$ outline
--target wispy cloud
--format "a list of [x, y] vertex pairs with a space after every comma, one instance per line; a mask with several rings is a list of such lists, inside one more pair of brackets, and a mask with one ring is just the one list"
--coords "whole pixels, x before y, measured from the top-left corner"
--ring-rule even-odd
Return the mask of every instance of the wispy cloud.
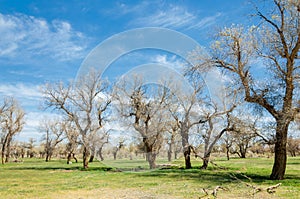
[[42, 18], [38, 18], [22, 14], [10, 15], [5, 15], [0, 13], [0, 33], [1, 37], [0, 44], [0, 58], [12, 59], [20, 57], [30, 59], [40, 56], [46, 56], [56, 60], [65, 61], [82, 58], [85, 50], [88, 39], [80, 32], [74, 30], [69, 22], [58, 20], [48, 21]]
[[154, 26], [170, 28], [181, 29], [201, 29], [206, 27], [215, 23], [218, 18], [222, 15], [221, 13], [217, 13], [214, 15], [202, 18], [196, 13], [191, 12], [184, 7], [171, 5], [168, 9], [164, 10], [160, 10], [148, 16], [135, 19], [132, 23], [132, 25]]
[[18, 100], [25, 111], [25, 113], [40, 109], [38, 108], [41, 108], [42, 97], [42, 93], [40, 91], [40, 86], [38, 85], [28, 84], [24, 84], [20, 83], [15, 85], [11, 84], [0, 84], [0, 100], [2, 99], [1, 97], [4, 97], [11, 96]]
[[19, 84], [15, 85], [9, 84], [0, 84], [0, 90], [1, 96], [19, 96], [23, 98], [32, 99], [34, 99], [42, 97], [42, 95], [40, 91], [39, 90], [39, 86], [35, 85], [31, 85]]

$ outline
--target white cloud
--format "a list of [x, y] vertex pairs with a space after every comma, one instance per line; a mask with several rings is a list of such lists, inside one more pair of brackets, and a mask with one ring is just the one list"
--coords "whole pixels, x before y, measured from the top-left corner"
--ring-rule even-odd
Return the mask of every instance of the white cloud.
[[34, 99], [42, 97], [42, 95], [40, 91], [39, 90], [39, 86], [30, 84], [31, 85], [26, 85], [21, 83], [19, 84], [14, 85], [12, 84], [0, 84], [0, 92], [2, 96], [13, 96], [20, 97], [23, 99]]
[[159, 63], [170, 67], [178, 71], [178, 72], [182, 72], [187, 63], [183, 60], [174, 55], [170, 56], [164, 55], [159, 54], [159, 55], [154, 56], [151, 61], [156, 62], [154, 63]]
[[71, 24], [65, 21], [55, 20], [49, 22], [42, 18], [38, 18], [22, 14], [10, 15], [5, 15], [0, 13], [0, 33], [1, 37], [0, 44], [0, 58], [9, 58], [13, 59], [21, 57], [23, 59], [31, 59], [40, 56], [46, 56], [56, 60], [65, 61], [82, 58], [86, 47], [87, 38], [80, 32], [73, 30]]
[[201, 29], [206, 27], [215, 23], [215, 22], [221, 15], [221, 13], [218, 13], [212, 16], [202, 18], [202, 19], [195, 13], [190, 12], [186, 9], [184, 7], [174, 6], [170, 6], [170, 8], [163, 11], [161, 10], [150, 15], [145, 17], [135, 19], [133, 23], [134, 25], [153, 26], [164, 27], [169, 28], [190, 29]]

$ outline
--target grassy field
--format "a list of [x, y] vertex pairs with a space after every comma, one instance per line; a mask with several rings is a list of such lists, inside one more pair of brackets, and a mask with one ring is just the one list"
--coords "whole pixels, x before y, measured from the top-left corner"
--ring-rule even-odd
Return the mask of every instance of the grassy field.
[[[81, 170], [82, 164], [78, 163], [67, 165], [65, 160], [54, 160], [50, 162], [46, 162], [40, 159], [24, 159], [24, 163], [10, 163], [0, 166], [0, 198], [112, 198], [141, 198], [145, 199], [156, 198], [202, 198], [205, 194], [204, 189], [210, 194], [204, 198], [214, 198], [211, 194], [218, 185], [224, 189], [218, 191], [217, 198], [300, 198], [300, 158], [289, 158], [286, 173], [286, 179], [282, 181], [274, 181], [268, 180], [273, 160], [265, 158], [253, 158], [251, 159], [233, 159], [229, 161], [222, 159], [215, 160], [216, 166], [211, 166], [205, 171], [196, 168], [200, 166], [200, 161], [194, 160], [195, 169], [185, 170], [181, 168], [165, 169], [147, 170], [148, 164], [143, 160], [107, 160], [103, 162], [96, 161], [90, 164], [89, 170]], [[276, 193], [270, 194], [264, 189], [282, 182], [282, 185], [276, 189]], [[184, 164], [180, 159], [171, 163], [181, 166]], [[255, 194], [254, 187], [263, 189]], [[164, 164], [168, 162], [159, 159], [158, 164]]]

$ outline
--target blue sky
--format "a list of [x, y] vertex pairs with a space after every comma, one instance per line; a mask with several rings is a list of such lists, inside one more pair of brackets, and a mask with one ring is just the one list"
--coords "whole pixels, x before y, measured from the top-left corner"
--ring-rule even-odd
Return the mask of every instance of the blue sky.
[[[52, 114], [43, 112], [39, 108], [41, 101], [41, 95], [38, 88], [46, 82], [65, 81], [75, 78], [81, 63], [91, 50], [104, 40], [113, 35], [130, 29], [148, 27], [163, 27], [178, 31], [194, 39], [203, 46], [208, 46], [213, 34], [218, 28], [236, 23], [251, 23], [249, 16], [254, 6], [247, 0], [198, 0], [191, 1], [185, 0], [121, 1], [87, 0], [83, 1], [77, 0], [0, 0], [0, 92], [1, 96], [14, 95], [20, 102], [26, 112], [26, 124], [23, 131], [18, 137], [23, 140], [39, 136], [37, 126], [42, 115]], [[134, 52], [115, 62], [105, 74], [110, 77], [115, 77], [126, 71], [123, 67], [131, 67], [135, 64], [145, 62], [169, 63], [178, 64], [174, 56], [158, 51], [145, 50], [140, 52]]]

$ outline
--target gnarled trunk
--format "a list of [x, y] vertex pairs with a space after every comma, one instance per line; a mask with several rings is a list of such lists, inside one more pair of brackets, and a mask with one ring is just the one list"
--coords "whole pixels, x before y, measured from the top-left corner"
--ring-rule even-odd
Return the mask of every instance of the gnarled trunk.
[[281, 121], [277, 121], [276, 134], [276, 139], [274, 153], [275, 151], [275, 157], [272, 172], [270, 176], [270, 179], [273, 180], [280, 180], [284, 179], [285, 172], [286, 168], [287, 154], [287, 136], [289, 123], [287, 122]]

